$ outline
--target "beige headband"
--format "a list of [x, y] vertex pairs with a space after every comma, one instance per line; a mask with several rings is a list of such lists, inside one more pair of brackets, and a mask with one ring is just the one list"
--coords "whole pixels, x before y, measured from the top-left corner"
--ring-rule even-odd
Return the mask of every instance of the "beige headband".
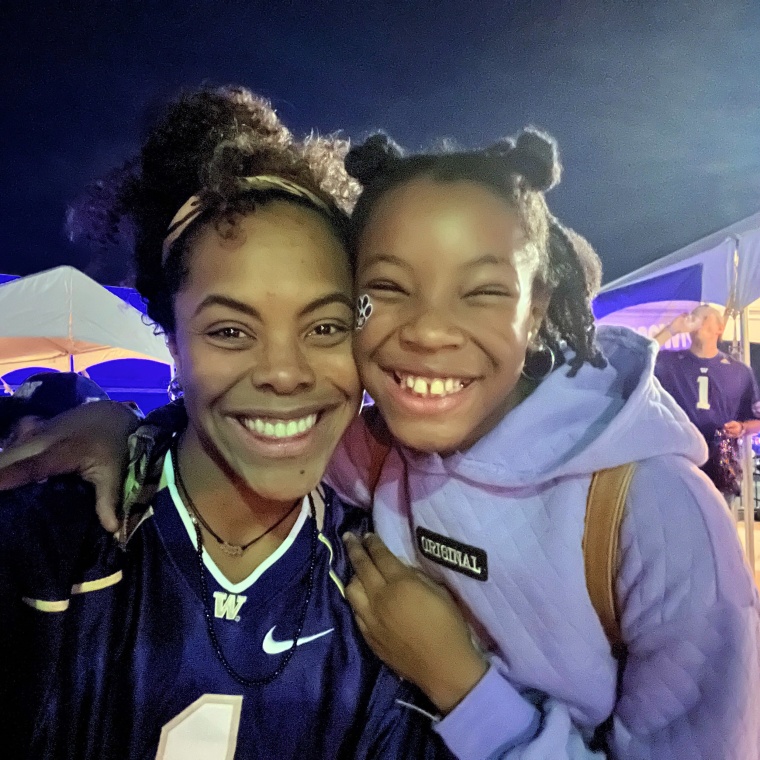
[[[313, 192], [287, 179], [272, 175], [260, 175], [249, 177], [240, 177], [239, 182], [242, 190], [278, 190], [293, 196], [302, 198], [329, 215], [333, 213], [329, 206]], [[190, 224], [204, 209], [204, 204], [200, 195], [194, 195], [186, 201], [174, 216], [168, 227], [162, 248], [162, 264], [166, 263], [166, 258], [173, 245], [181, 236]]]

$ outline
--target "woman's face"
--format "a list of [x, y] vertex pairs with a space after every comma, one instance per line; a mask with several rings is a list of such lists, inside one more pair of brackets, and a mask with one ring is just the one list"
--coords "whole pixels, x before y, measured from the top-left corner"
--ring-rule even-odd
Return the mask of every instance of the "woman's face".
[[347, 254], [325, 220], [315, 211], [287, 202], [274, 201], [239, 219], [233, 241], [222, 238], [211, 224], [201, 232], [188, 254], [189, 273], [174, 302], [176, 330], [169, 343], [184, 390], [191, 434], [196, 435], [204, 450], [222, 469], [233, 474], [261, 497], [281, 501], [293, 500], [312, 490], [322, 477], [331, 454], [358, 407], [360, 386], [351, 350], [353, 303], [351, 275]]
[[355, 339], [355, 354], [364, 385], [377, 403], [393, 435], [405, 445], [423, 451], [447, 453], [467, 448], [493, 428], [519, 399], [518, 385], [530, 336], [538, 330], [546, 310], [547, 299], [533, 296], [537, 255], [532, 246], [527, 244], [516, 214], [507, 202], [481, 185], [468, 181], [442, 182], [420, 177], [386, 193], [374, 208], [359, 241], [358, 292], [368, 294], [373, 303], [373, 313]]

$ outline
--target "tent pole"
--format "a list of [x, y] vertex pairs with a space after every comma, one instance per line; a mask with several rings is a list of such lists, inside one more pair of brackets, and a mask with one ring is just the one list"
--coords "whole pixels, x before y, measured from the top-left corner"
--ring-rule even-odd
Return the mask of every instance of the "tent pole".
[[[747, 556], [754, 575], [756, 569], [756, 562], [754, 540], [754, 467], [753, 454], [750, 435], [744, 435], [742, 442], [743, 466], [742, 501], [744, 509], [745, 544]], [[740, 325], [742, 352], [742, 358], [745, 365], [751, 367], [750, 356], [749, 325], [749, 310], [746, 306], [740, 313]]]

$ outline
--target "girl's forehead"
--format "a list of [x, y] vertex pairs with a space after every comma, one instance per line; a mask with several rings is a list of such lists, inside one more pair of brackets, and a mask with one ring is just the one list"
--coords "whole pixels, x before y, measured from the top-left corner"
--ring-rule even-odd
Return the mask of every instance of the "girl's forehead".
[[439, 178], [428, 175], [421, 175], [404, 181], [389, 189], [379, 197], [369, 215], [369, 221], [379, 213], [393, 211], [397, 213], [413, 203], [422, 205], [431, 203], [442, 204], [463, 202], [477, 206], [485, 213], [515, 213], [513, 204], [494, 187], [475, 178]]
[[369, 217], [359, 242], [358, 253], [363, 265], [378, 256], [390, 254], [412, 262], [437, 256], [448, 262], [464, 266], [479, 260], [515, 260], [515, 254], [525, 248], [525, 234], [516, 211], [508, 201], [483, 185], [469, 180], [441, 181], [429, 178], [418, 178], [390, 190], [380, 198]]

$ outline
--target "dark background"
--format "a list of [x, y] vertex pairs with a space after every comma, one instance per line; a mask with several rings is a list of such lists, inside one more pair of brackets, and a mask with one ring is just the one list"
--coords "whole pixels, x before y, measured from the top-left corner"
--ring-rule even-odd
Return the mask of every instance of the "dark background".
[[533, 123], [557, 136], [566, 166], [562, 185], [548, 196], [555, 214], [588, 237], [603, 257], [607, 281], [760, 209], [760, 3], [755, 0], [720, 1], [594, 0], [517, 2], [425, 0], [410, 2], [191, 2], [90, 1], [74, 2], [0, 2], [0, 146], [0, 272], [26, 274], [64, 262], [76, 265], [106, 283], [118, 283], [128, 275], [126, 257], [115, 254], [105, 261], [67, 242], [62, 229], [66, 206], [89, 182], [136, 151], [149, 112], [181, 87], [238, 82], [270, 97], [284, 119], [296, 132], [341, 130], [354, 140], [381, 126], [408, 148], [417, 149], [447, 135], [467, 145], [481, 145]]

